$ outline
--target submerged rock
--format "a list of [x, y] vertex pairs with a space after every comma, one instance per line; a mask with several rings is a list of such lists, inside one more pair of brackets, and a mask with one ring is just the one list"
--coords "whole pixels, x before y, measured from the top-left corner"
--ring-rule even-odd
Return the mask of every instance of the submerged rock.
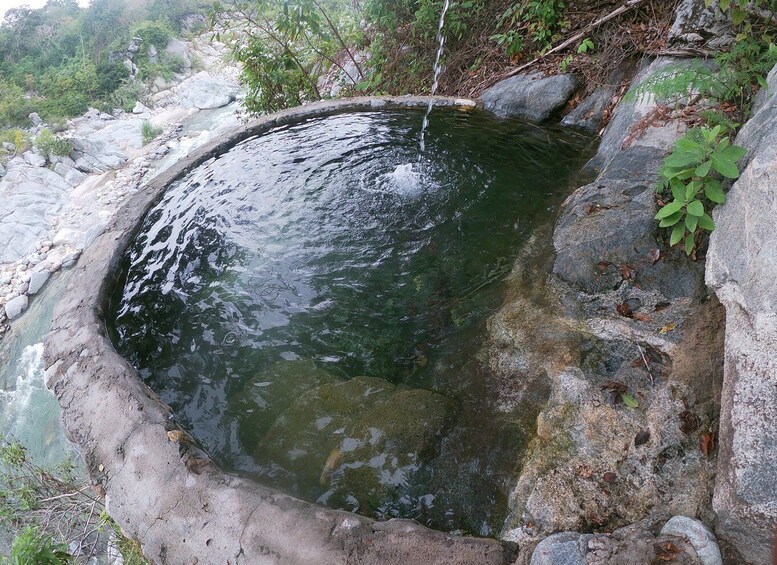
[[319, 368], [311, 360], [295, 360], [291, 361], [280, 361], [259, 374], [238, 393], [229, 399], [230, 411], [237, 415], [239, 440], [248, 451], [256, 450], [262, 438], [281, 414], [285, 410], [311, 390], [324, 385], [340, 382], [337, 377]]
[[571, 75], [557, 75], [546, 77], [537, 72], [525, 75], [520, 75], [506, 79], [496, 84], [484, 92], [481, 98], [486, 109], [502, 117], [516, 117], [536, 122], [542, 122], [567, 102], [577, 86], [577, 80]]
[[308, 391], [282, 413], [255, 448], [256, 459], [269, 467], [273, 480], [296, 493], [328, 503], [375, 512], [383, 505], [389, 505], [404, 495], [421, 463], [422, 456], [430, 454], [453, 416], [452, 402], [444, 396], [430, 391], [398, 387], [382, 379], [370, 377], [356, 377], [349, 381], [327, 384]]

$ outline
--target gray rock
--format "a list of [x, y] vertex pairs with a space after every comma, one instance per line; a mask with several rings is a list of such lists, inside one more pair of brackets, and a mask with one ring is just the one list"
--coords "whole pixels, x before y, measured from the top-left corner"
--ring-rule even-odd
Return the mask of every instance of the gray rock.
[[150, 63], [154, 64], [158, 63], [158, 51], [154, 45], [149, 45], [147, 52], [148, 58]]
[[131, 59], [127, 58], [128, 59], [124, 59], [123, 64], [132, 78], [136, 77], [139, 71], [139, 69], [136, 65]]
[[537, 122], [543, 121], [567, 102], [577, 86], [577, 80], [571, 75], [557, 75], [545, 77], [538, 73], [533, 73], [526, 75], [521, 75], [509, 78], [498, 83], [484, 92], [481, 98], [486, 109], [502, 117], [517, 117]]
[[63, 163], [56, 163], [53, 170], [58, 174], [62, 176], [69, 185], [74, 187], [78, 185], [86, 179], [87, 175], [78, 170], [74, 167], [69, 166]]
[[10, 152], [12, 153], [16, 151], [15, 145], [13, 143], [7, 142], [2, 142], [0, 145], [5, 151]]
[[1, 178], [6, 175], [6, 170], [2, 163], [0, 163], [0, 178]]
[[224, 81], [212, 78], [208, 73], [203, 71], [181, 83], [177, 88], [182, 106], [203, 109], [211, 109], [225, 106], [235, 99], [235, 94], [231, 86]]
[[574, 532], [562, 532], [550, 536], [546, 538], [538, 544], [533, 553], [531, 558], [530, 565], [585, 565], [588, 551], [588, 540], [594, 537], [593, 535]]
[[131, 59], [139, 50], [143, 42], [143, 39], [139, 37], [133, 37], [130, 42], [126, 50], [126, 51]]
[[27, 292], [31, 295], [36, 295], [49, 279], [50, 275], [48, 271], [44, 270], [33, 273], [30, 278]]
[[675, 516], [668, 521], [663, 527], [661, 531], [661, 535], [673, 535], [687, 539], [695, 551], [702, 565], [723, 565], [722, 557], [714, 534], [708, 527], [698, 520], [684, 516]]
[[68, 156], [61, 156], [53, 154], [49, 154], [49, 161], [53, 164], [61, 163], [70, 167], [75, 167], [75, 162]]
[[180, 58], [185, 69], [190, 69], [192, 66], [192, 61], [189, 49], [186, 43], [178, 39], [172, 38], [164, 49], [167, 53]]
[[142, 114], [149, 113], [150, 111], [151, 110], [139, 101], [136, 101], [136, 103], [132, 110], [133, 115], [134, 114]]
[[43, 121], [41, 117], [35, 112], [31, 112], [33, 113], [29, 114], [28, 118], [33, 127], [35, 126], [39, 126], [43, 124]]
[[7, 302], [5, 306], [5, 312], [8, 319], [12, 320], [18, 317], [27, 309], [29, 301], [27, 295], [22, 295], [14, 298]]
[[725, 377], [722, 398], [717, 479], [713, 503], [718, 519], [714, 528], [718, 537], [732, 545], [748, 563], [768, 563], [771, 558], [771, 545], [777, 522], [777, 426], [777, 335], [777, 232], [774, 228], [775, 203], [777, 199], [777, 97], [771, 97], [741, 130], [736, 143], [748, 149], [750, 161], [729, 193], [725, 205], [717, 207], [714, 217], [717, 228], [711, 235], [707, 261], [706, 279], [726, 308]]
[[25, 152], [23, 156], [25, 161], [29, 164], [34, 167], [44, 167], [46, 164], [46, 158], [32, 151], [27, 151], [29, 152]]
[[727, 12], [721, 11], [716, 0], [708, 8], [703, 0], [683, 0], [676, 12], [675, 20], [669, 32], [669, 42], [674, 45], [685, 44], [697, 47], [706, 47], [712, 49], [719, 49], [732, 44], [735, 40], [735, 35], [732, 24]]

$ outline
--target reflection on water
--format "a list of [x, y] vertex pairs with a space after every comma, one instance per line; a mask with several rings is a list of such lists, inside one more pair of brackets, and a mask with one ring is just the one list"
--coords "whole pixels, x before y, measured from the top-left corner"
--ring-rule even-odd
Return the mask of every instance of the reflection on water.
[[559, 131], [457, 111], [440, 111], [427, 133], [430, 144], [419, 162], [417, 138], [421, 114], [415, 111], [343, 114], [308, 120], [244, 142], [175, 183], [148, 216], [127, 257], [107, 319], [116, 345], [222, 466], [310, 500], [379, 517], [407, 516], [441, 529], [488, 534], [502, 525], [506, 493], [525, 443], [523, 430], [494, 409], [488, 375], [475, 360], [484, 321], [500, 302], [498, 282], [509, 269], [520, 242], [564, 195], [570, 176], [582, 161], [589, 140]]

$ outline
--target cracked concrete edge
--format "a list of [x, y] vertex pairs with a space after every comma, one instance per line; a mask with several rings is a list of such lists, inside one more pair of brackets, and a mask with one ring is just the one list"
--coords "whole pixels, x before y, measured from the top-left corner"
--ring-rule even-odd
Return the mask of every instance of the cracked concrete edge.
[[156, 563], [359, 564], [506, 564], [513, 560], [514, 547], [493, 539], [468, 538], [434, 531], [407, 520], [376, 521], [350, 513], [323, 508], [288, 496], [254, 482], [221, 472], [184, 431], [178, 430], [170, 408], [142, 381], [134, 368], [113, 349], [102, 316], [119, 262], [149, 209], [159, 200], [167, 186], [207, 160], [247, 138], [267, 132], [276, 126], [337, 112], [422, 107], [432, 101], [435, 106], [475, 106], [472, 101], [443, 97], [365, 97], [316, 103], [260, 117], [220, 139], [214, 140], [151, 181], [126, 203], [98, 239], [84, 252], [56, 309], [52, 329], [45, 340], [44, 357], [47, 384], [60, 402], [65, 433], [81, 450], [94, 488], [104, 492], [108, 511], [128, 535], [139, 540], [146, 555]]

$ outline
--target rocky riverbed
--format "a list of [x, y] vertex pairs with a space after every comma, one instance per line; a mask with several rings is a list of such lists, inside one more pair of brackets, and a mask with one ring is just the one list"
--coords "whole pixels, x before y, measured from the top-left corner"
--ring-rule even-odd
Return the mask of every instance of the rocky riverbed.
[[[0, 175], [0, 339], [13, 320], [22, 315], [53, 273], [72, 265], [103, 229], [129, 195], [135, 193], [143, 182], [212, 137], [241, 123], [241, 111], [235, 101], [241, 90], [238, 83], [239, 67], [224, 63], [226, 48], [223, 44], [200, 41], [184, 42], [173, 38], [167, 48], [184, 61], [184, 71], [171, 80], [155, 82], [150, 88], [145, 103], [138, 101], [132, 112], [115, 111], [110, 114], [93, 109], [67, 123], [67, 129], [58, 135], [72, 142], [73, 151], [67, 156], [43, 155], [36, 148], [13, 156], [2, 165]], [[144, 145], [141, 128], [146, 121], [163, 132], [152, 141]], [[34, 114], [30, 133], [33, 137], [48, 126]]]

